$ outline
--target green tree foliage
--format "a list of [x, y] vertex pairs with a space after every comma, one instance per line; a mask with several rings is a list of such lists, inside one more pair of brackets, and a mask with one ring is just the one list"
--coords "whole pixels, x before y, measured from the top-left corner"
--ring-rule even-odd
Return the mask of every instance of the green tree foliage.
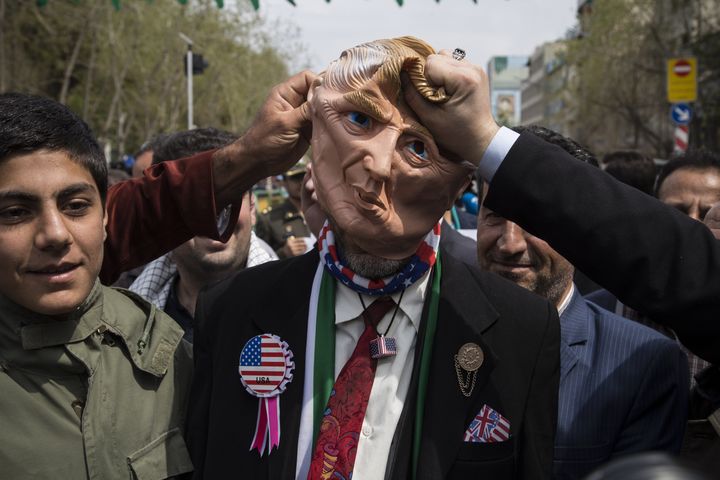
[[53, 0], [40, 9], [35, 2], [0, 1], [0, 91], [22, 91], [50, 96], [70, 106], [88, 122], [99, 137], [119, 153], [131, 151], [156, 133], [185, 129], [187, 120], [186, 80], [183, 64], [187, 46], [177, 35], [182, 31], [194, 40], [194, 51], [201, 53], [210, 64], [203, 74], [194, 76], [194, 124], [201, 126], [213, 126], [239, 132], [247, 127], [272, 86], [288, 76], [287, 63], [294, 57], [293, 52], [279, 48], [277, 29], [270, 35], [267, 28], [243, 1], [231, 8], [218, 9], [215, 0], [196, 0], [184, 6], [173, 0], [122, 0], [122, 9], [116, 10], [111, 3], [92, 0]]
[[695, 105], [695, 115], [691, 127], [691, 144], [703, 146], [714, 151], [720, 151], [720, 30], [699, 34], [692, 45], [692, 52], [697, 56], [699, 65], [699, 86], [698, 90], [699, 100]]
[[[596, 0], [580, 19], [582, 35], [569, 43], [567, 61], [576, 68], [573, 83], [577, 101], [578, 139], [599, 152], [625, 148], [639, 149], [659, 157], [667, 157], [672, 151], [673, 139], [666, 92], [666, 59], [678, 56], [695, 55], [699, 57], [699, 69], [707, 75], [706, 79], [701, 76], [700, 91], [708, 93], [712, 90], [709, 80], [712, 76], [717, 82], [717, 39], [713, 49], [708, 39], [706, 16], [718, 17], [718, 7], [705, 8], [712, 3], [702, 0], [683, 1], [675, 0]], [[695, 127], [698, 120], [690, 127], [695, 145], [702, 144], [710, 148], [717, 148], [717, 139], [706, 135], [700, 138], [700, 129]], [[698, 111], [713, 102], [703, 93], [695, 106]], [[714, 118], [706, 117], [714, 126], [708, 126], [707, 131], [718, 131], [718, 118], [716, 113]]]
[[593, 3], [592, 11], [583, 28], [584, 36], [570, 43], [568, 51], [568, 62], [576, 67], [576, 82], [578, 105], [578, 115], [582, 128], [578, 136], [584, 142], [602, 150], [616, 148], [622, 145], [626, 148], [638, 148], [649, 145], [657, 153], [665, 154], [667, 149], [665, 131], [668, 125], [652, 125], [650, 120], [658, 117], [666, 108], [664, 85], [664, 69], [665, 55], [658, 51], [658, 47], [648, 27], [653, 19], [652, 6], [653, 0], [604, 0]]

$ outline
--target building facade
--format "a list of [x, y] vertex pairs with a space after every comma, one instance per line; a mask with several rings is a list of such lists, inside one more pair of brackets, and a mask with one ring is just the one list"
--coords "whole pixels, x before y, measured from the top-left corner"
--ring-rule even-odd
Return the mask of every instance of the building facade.
[[564, 135], [573, 137], [574, 133], [573, 129], [574, 117], [570, 93], [568, 88], [572, 73], [565, 60], [567, 40], [559, 40], [552, 42], [548, 42], [536, 48], [528, 62], [528, 77], [522, 84], [522, 124], [535, 124], [547, 127]]

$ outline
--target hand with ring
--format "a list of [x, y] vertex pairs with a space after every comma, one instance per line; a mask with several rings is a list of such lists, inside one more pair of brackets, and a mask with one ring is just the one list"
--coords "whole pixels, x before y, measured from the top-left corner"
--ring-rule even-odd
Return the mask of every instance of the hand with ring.
[[464, 50], [460, 48], [455, 48], [452, 54], [452, 57], [456, 60], [461, 61], [465, 58], [466, 54], [465, 50]]
[[458, 62], [466, 55], [462, 49], [456, 49], [454, 53], [444, 50], [427, 58], [425, 69], [425, 74], [430, 84], [436, 87], [443, 87], [450, 98], [447, 102], [440, 104], [433, 104], [425, 100], [413, 87], [410, 81], [404, 81], [404, 95], [408, 104], [433, 135], [437, 143], [445, 150], [462, 161], [467, 161], [477, 166], [491, 140], [499, 128], [493, 117], [490, 102], [488, 79], [483, 69], [468, 62]]

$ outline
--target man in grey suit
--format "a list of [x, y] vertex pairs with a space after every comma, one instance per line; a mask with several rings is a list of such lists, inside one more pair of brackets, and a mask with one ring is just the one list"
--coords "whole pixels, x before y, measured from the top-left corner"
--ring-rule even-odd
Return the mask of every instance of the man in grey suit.
[[[478, 260], [483, 269], [496, 273], [548, 299], [558, 308], [561, 324], [561, 366], [557, 429], [554, 459], [554, 474], [556, 479], [579, 479], [601, 463], [619, 455], [650, 450], [678, 451], [681, 445], [687, 408], [687, 361], [677, 343], [647, 327], [627, 320], [584, 300], [573, 284], [574, 267], [546, 243], [483, 205], [478, 216]], [[594, 157], [571, 140], [541, 127], [528, 127], [531, 132], [549, 142], [560, 146], [580, 160], [593, 163]]]

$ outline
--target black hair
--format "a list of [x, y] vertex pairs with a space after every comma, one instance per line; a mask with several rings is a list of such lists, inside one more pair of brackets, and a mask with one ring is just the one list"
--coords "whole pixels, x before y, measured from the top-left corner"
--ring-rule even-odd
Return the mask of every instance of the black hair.
[[560, 147], [577, 159], [584, 162], [597, 167], [599, 166], [597, 159], [591, 152], [570, 138], [564, 136], [550, 129], [536, 125], [514, 126], [512, 129], [518, 133], [531, 133], [545, 141], [551, 143]]
[[135, 152], [134, 157], [136, 159], [143, 154], [147, 152], [154, 152], [162, 143], [169, 135], [161, 133], [156, 135], [149, 140], [142, 144], [140, 148]]
[[117, 183], [127, 180], [131, 178], [129, 174], [123, 169], [112, 168], [108, 170], [108, 181], [109, 187]]
[[716, 169], [720, 171], [720, 155], [704, 149], [697, 149], [689, 151], [681, 156], [672, 159], [662, 166], [656, 180], [655, 187], [655, 196], [657, 196], [663, 183], [669, 175], [678, 170], [683, 169], [699, 170], [712, 169]]
[[618, 180], [639, 190], [649, 195], [653, 195], [654, 191], [655, 179], [657, 175], [657, 167], [652, 159], [634, 151], [617, 151], [606, 154], [603, 159], [604, 170]]
[[70, 158], [88, 171], [94, 179], [104, 206], [107, 193], [108, 169], [105, 157], [92, 132], [86, 123], [66, 106], [46, 97], [17, 93], [0, 93], [0, 162], [13, 156], [29, 154], [41, 150], [67, 153]]
[[237, 137], [232, 133], [210, 127], [183, 131], [165, 135], [160, 142], [154, 145], [152, 165], [165, 161], [172, 160], [188, 157], [201, 152], [223, 147], [234, 141]]

